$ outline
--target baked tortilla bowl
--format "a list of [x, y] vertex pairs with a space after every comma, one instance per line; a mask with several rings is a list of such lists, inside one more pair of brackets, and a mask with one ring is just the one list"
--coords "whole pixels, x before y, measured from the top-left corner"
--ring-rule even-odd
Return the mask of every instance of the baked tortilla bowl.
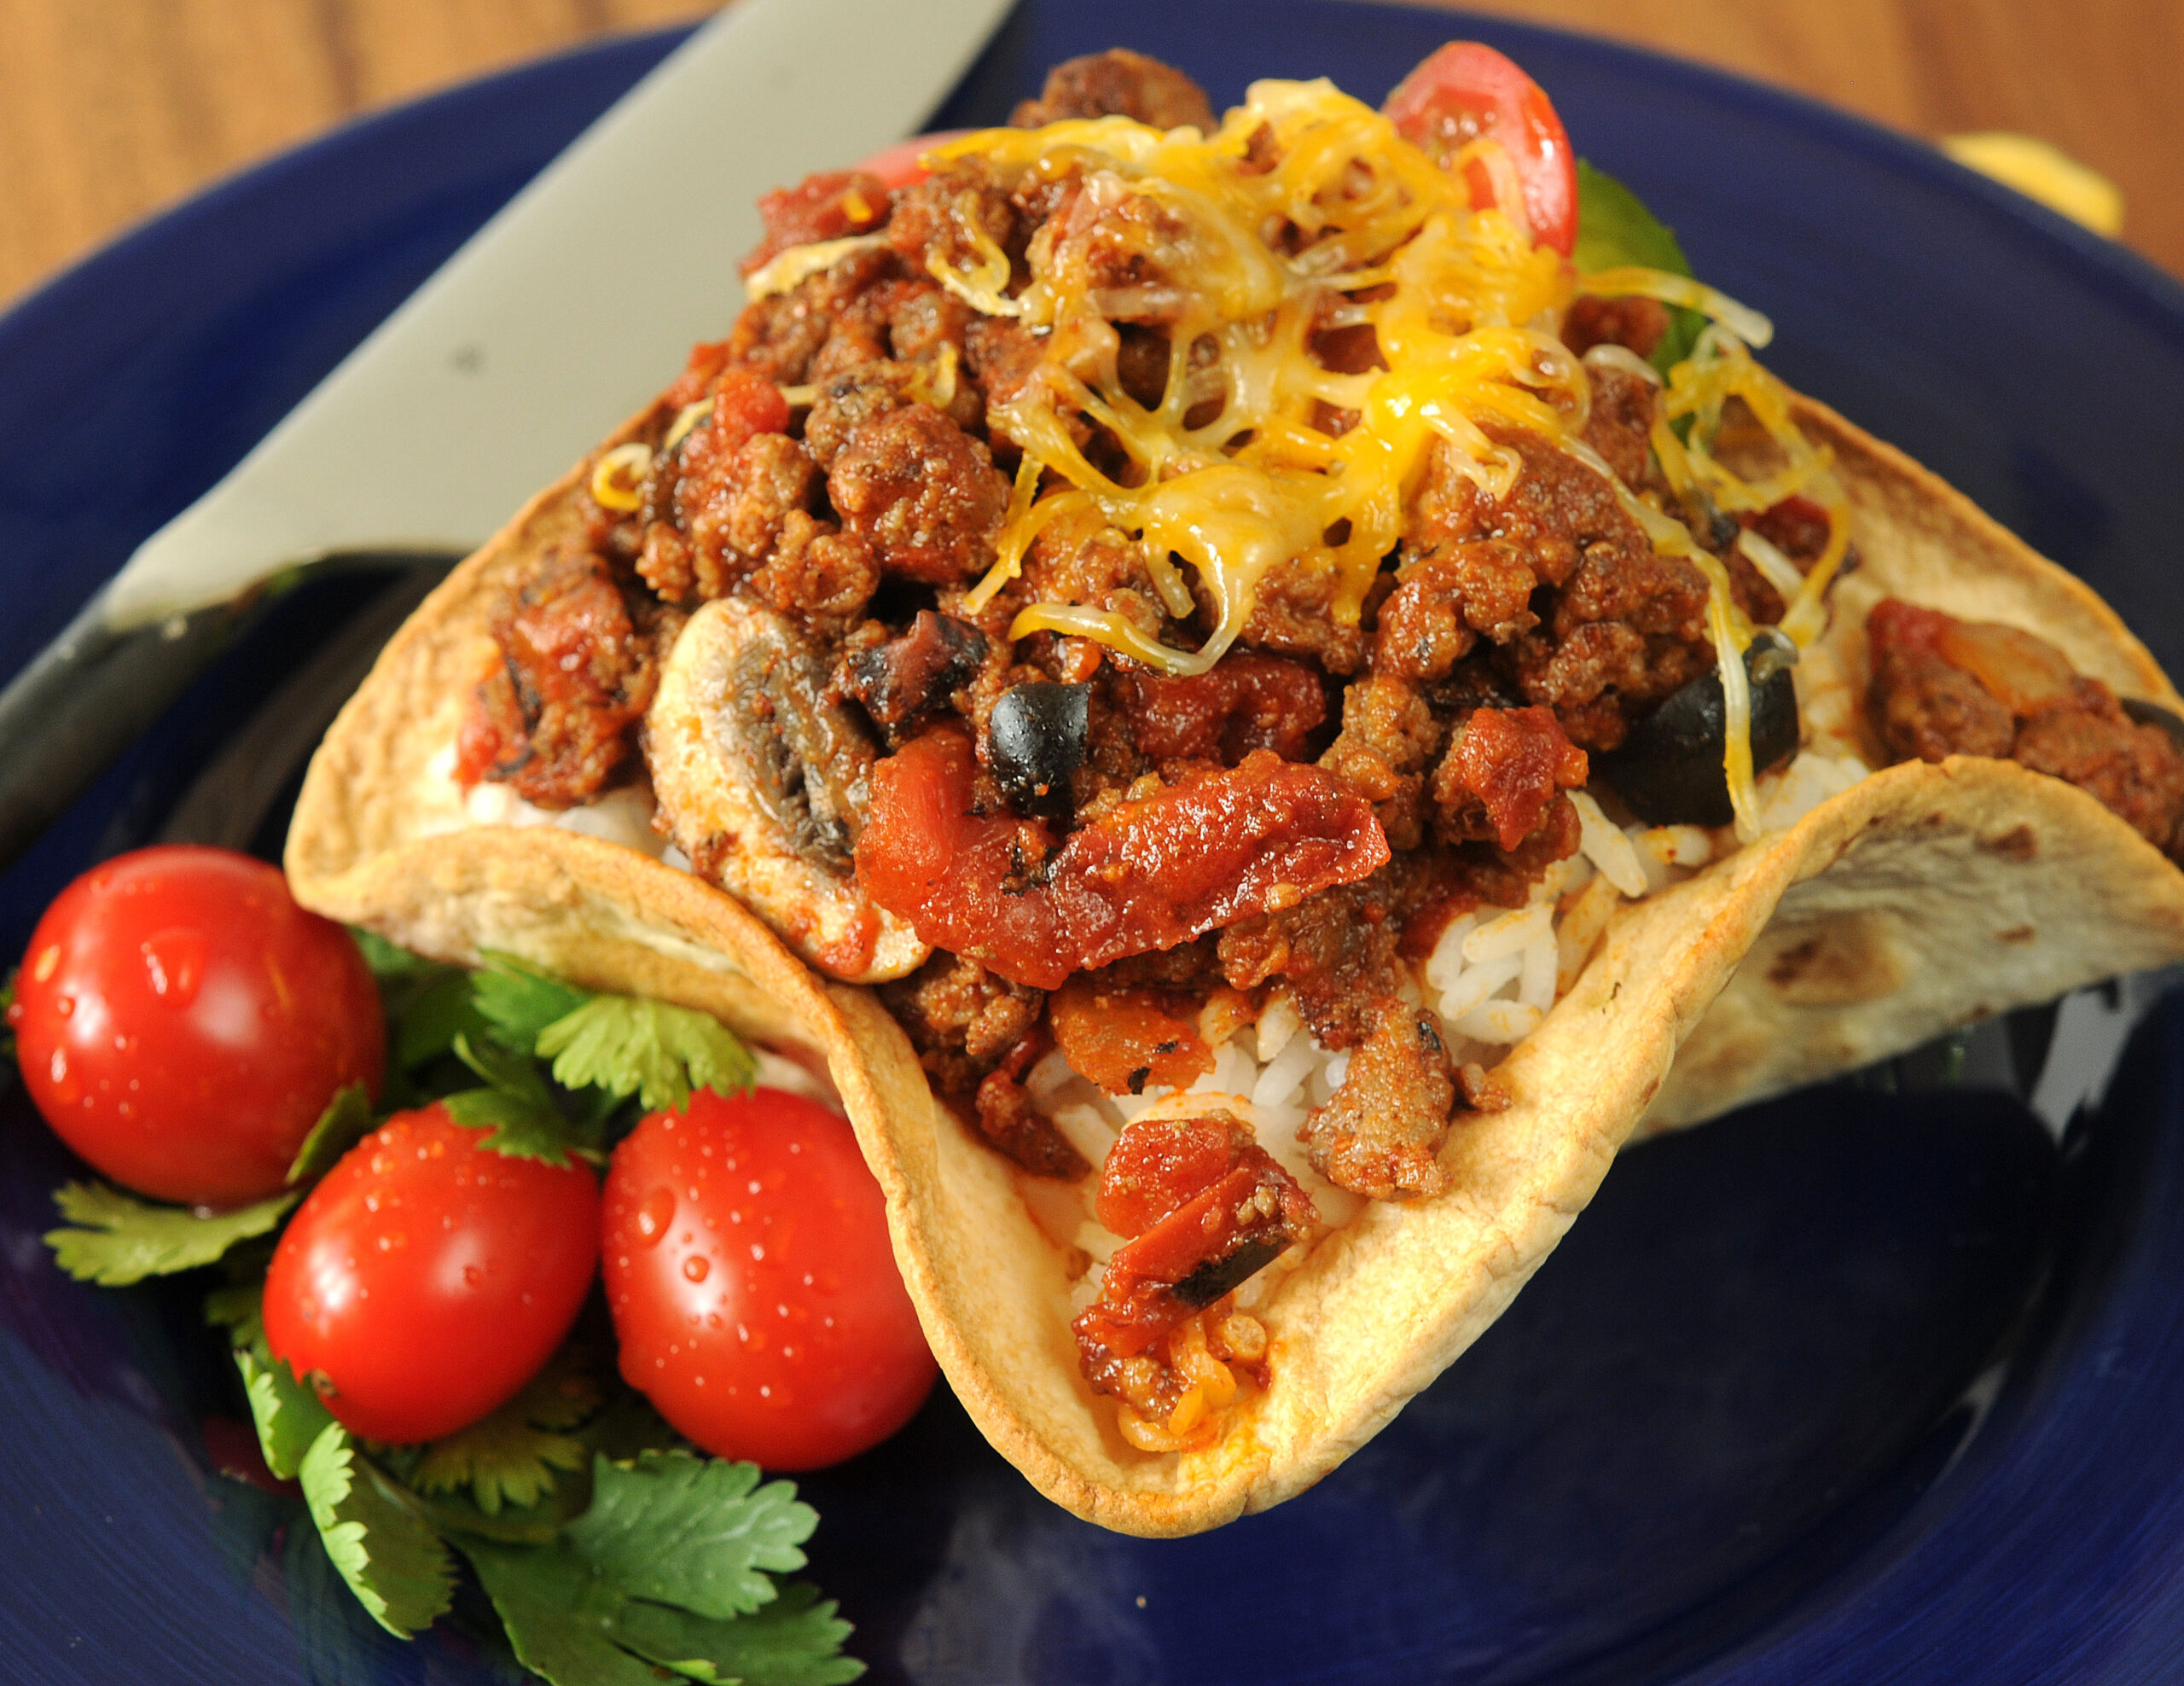
[[[1584, 1206], [1633, 1128], [1664, 1129], [1886, 1055], [1948, 1030], [2120, 972], [2184, 957], [2184, 874], [2088, 794], [2013, 763], [1969, 758], [1891, 766], [1693, 877], [1626, 907], [1575, 985], [1496, 1071], [1513, 1104], [1461, 1119], [1442, 1152], [1452, 1192], [1414, 1204], [1380, 1201], [1318, 1241], [1263, 1302], [1270, 1381], [1236, 1406], [1226, 1433], [1207, 1449], [1153, 1456], [1130, 1449], [1077, 1369], [1063, 1255], [1035, 1224], [1016, 1188], [1020, 1173], [935, 1096], [905, 1034], [869, 992], [818, 978], [730, 895], [624, 845], [552, 827], [473, 826], [444, 766], [479, 673], [495, 659], [485, 619], [496, 594], [572, 527], [590, 460], [538, 497], [433, 594], [390, 643], [312, 759], [289, 837], [285, 864], [299, 901], [433, 956], [461, 962], [504, 950], [589, 986], [649, 995], [714, 1013], [739, 1032], [828, 1074], [885, 1194], [896, 1256], [943, 1370], [980, 1429], [1043, 1494], [1089, 1521], [1141, 1536], [1190, 1534], [1269, 1507], [1307, 1489], [1372, 1437], [1500, 1315]], [[1858, 682], [1864, 608], [1885, 595], [2034, 629], [2121, 694], [2184, 707], [2146, 652], [2095, 596], [1894, 450], [1808, 402], [1800, 423], [1835, 451], [1862, 565], [1838, 585], [1826, 649]], [[648, 410], [607, 442], [611, 446], [659, 421]]]

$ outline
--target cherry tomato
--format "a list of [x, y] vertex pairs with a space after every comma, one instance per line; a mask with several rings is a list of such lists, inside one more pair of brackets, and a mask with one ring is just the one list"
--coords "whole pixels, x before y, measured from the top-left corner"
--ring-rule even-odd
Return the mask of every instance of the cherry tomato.
[[309, 1375], [332, 1414], [356, 1433], [403, 1444], [438, 1438], [474, 1421], [511, 1398], [559, 1346], [579, 1311], [596, 1263], [599, 1193], [589, 1167], [507, 1156], [480, 1146], [485, 1131], [460, 1125], [439, 1104], [394, 1116], [338, 1162], [297, 1210], [279, 1241], [264, 1287], [263, 1317], [270, 1349], [300, 1376]]
[[377, 1096], [385, 1056], [383, 1019], [375, 983], [355, 944], [341, 927], [298, 907], [276, 868], [244, 856], [206, 847], [167, 846], [119, 856], [78, 878], [53, 902], [34, 931], [19, 975], [17, 1003], [9, 1015], [27, 1087], [39, 1110], [67, 1143], [97, 1170], [132, 1189], [160, 1199], [213, 1206], [237, 1205], [277, 1192], [299, 1147], [335, 1091], [360, 1079]]
[[[1467, 142], [1484, 134], [1499, 141], [1514, 168], [1532, 238], [1567, 257], [1573, 251], [1577, 226], [1576, 163], [1564, 126], [1545, 93], [1507, 56], [1478, 42], [1449, 43], [1427, 57], [1390, 94], [1383, 109], [1402, 134], [1444, 161]], [[1495, 190], [1484, 167], [1472, 164], [1464, 177], [1475, 209], [1495, 204]]]
[[908, 1421], [928, 1392], [937, 1371], [890, 1250], [883, 1198], [844, 1119], [800, 1096], [764, 1089], [733, 1099], [700, 1091], [684, 1114], [651, 1113], [616, 1150], [605, 1188], [601, 1236], [602, 1272], [620, 1345], [621, 1372], [677, 1430], [709, 1451], [793, 1472], [843, 1460], [881, 1441]]
[[906, 188], [925, 179], [931, 173], [922, 162], [925, 153], [972, 131], [949, 131], [914, 137], [879, 151], [854, 166], [857, 170], [875, 177], [891, 189]]

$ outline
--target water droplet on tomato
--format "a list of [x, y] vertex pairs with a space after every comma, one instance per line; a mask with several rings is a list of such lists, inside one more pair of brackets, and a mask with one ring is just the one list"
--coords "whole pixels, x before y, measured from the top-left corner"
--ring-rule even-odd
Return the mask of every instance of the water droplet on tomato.
[[32, 968], [32, 975], [35, 981], [44, 983], [51, 978], [61, 956], [61, 947], [57, 942], [49, 945], [38, 954]]
[[484, 1273], [480, 1266], [473, 1263], [465, 1264], [462, 1270], [462, 1276], [466, 1286], [474, 1288], [481, 1285], [484, 1278]]
[[194, 1003], [200, 988], [206, 956], [205, 933], [193, 927], [177, 927], [154, 933], [139, 945], [152, 993], [169, 1007], [183, 1009]]
[[682, 1262], [682, 1272], [688, 1280], [694, 1283], [703, 1282], [709, 1273], [709, 1260], [702, 1255], [694, 1253], [686, 1257]]
[[75, 1003], [74, 997], [67, 994], [61, 994], [55, 998], [55, 1008], [62, 1018], [72, 1016]]
[[640, 1205], [636, 1216], [636, 1229], [641, 1240], [648, 1246], [657, 1245], [665, 1234], [675, 1212], [676, 1200], [671, 1189], [664, 1187], [653, 1190]]

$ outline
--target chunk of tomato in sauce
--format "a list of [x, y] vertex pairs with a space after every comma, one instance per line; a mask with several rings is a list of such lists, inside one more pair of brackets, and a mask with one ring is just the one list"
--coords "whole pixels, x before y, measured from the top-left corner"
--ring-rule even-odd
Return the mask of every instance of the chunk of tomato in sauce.
[[1551, 708], [1536, 706], [1519, 709], [1478, 709], [1467, 718], [1449, 751], [1448, 772], [1443, 775], [1479, 799], [1502, 850], [1514, 850], [1535, 829], [1545, 811], [1560, 790], [1583, 787], [1589, 771], [1587, 753], [1571, 742]]
[[874, 902], [909, 921], [925, 941], [978, 960], [1014, 983], [1056, 989], [1074, 972], [1177, 944], [1248, 916], [1287, 906], [1331, 885], [1366, 878], [1389, 858], [1388, 844], [1368, 801], [1344, 779], [1315, 766], [1285, 763], [1269, 752], [1253, 752], [1235, 769], [1208, 772], [1118, 806], [1075, 832], [1056, 850], [1043, 823], [972, 812], [975, 764], [968, 736], [952, 725], [927, 733], [873, 768], [871, 817], [855, 848], [858, 880]]
[[1111, 1358], [1130, 1358], [1145, 1352], [1190, 1315], [1211, 1305], [1312, 1230], [1318, 1218], [1309, 1198], [1274, 1158], [1252, 1141], [1249, 1130], [1223, 1113], [1189, 1120], [1140, 1120], [1129, 1126], [1109, 1153], [1096, 1204], [1104, 1224], [1134, 1237], [1116, 1252], [1103, 1274], [1101, 1296], [1072, 1323], [1087, 1375], [1097, 1380]]

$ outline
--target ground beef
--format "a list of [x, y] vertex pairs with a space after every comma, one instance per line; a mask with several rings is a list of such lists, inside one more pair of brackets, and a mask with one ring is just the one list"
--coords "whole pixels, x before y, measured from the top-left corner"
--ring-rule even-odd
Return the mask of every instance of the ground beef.
[[964, 158], [946, 163], [924, 180], [897, 193], [887, 232], [891, 247], [921, 276], [935, 260], [958, 271], [975, 273], [985, 268], [996, 247], [1012, 259], [1021, 255], [1025, 235], [1015, 206], [1006, 189], [995, 182], [985, 160]]
[[817, 520], [797, 509], [785, 515], [777, 541], [763, 565], [749, 577], [749, 593], [780, 613], [816, 640], [836, 637], [861, 618], [880, 582], [880, 571], [870, 545], [857, 534], [840, 532], [832, 522]]
[[1449, 1189], [1451, 1181], [1438, 1160], [1457, 1096], [1455, 1075], [1432, 1013], [1392, 1002], [1385, 1003], [1370, 1035], [1353, 1049], [1345, 1077], [1326, 1106], [1314, 1111], [1298, 1131], [1314, 1168], [1337, 1185], [1375, 1199], [1430, 1198]]
[[991, 567], [996, 540], [1009, 501], [1009, 481], [994, 466], [987, 447], [926, 404], [911, 403], [886, 411], [853, 429], [834, 457], [827, 480], [828, 496], [848, 530], [872, 544], [882, 571], [937, 584], [965, 583]]
[[1565, 314], [1561, 337], [1572, 352], [1581, 356], [1598, 344], [1611, 343], [1623, 346], [1641, 358], [1651, 358], [1671, 324], [1670, 308], [1657, 299], [1637, 296], [1612, 297], [1583, 294], [1573, 299]]
[[1553, 707], [1571, 740], [1589, 750], [1609, 751], [1621, 743], [1630, 722], [1715, 666], [1715, 653], [1706, 634], [1707, 584], [1697, 567], [1682, 558], [1658, 554], [1641, 539], [1633, 544], [1602, 541], [1589, 544], [1567, 586], [1555, 600], [1549, 632], [1529, 633], [1513, 646], [1515, 674], [1528, 699]]
[[[1498, 648], [1496, 664], [1527, 701], [1552, 706], [1571, 741], [1587, 749], [1606, 751], [1620, 744], [1630, 722], [1714, 665], [1705, 629], [1706, 581], [1696, 567], [1681, 558], [1658, 555], [1609, 482], [1538, 434], [1490, 424], [1487, 434], [1520, 456], [1523, 472], [1506, 498], [1491, 500], [1464, 471], [1447, 445], [1438, 445], [1430, 460], [1407, 553], [1417, 559], [1380, 612], [1390, 665], [1426, 678], [1446, 671], [1469, 648], [1462, 635], [1515, 602], [1520, 567], [1534, 581], [1524, 613], [1541, 619]], [[1460, 556], [1484, 540], [1506, 548], [1467, 553], [1484, 577], [1475, 589]]]
[[2063, 779], [2089, 794], [2167, 853], [2184, 854], [2184, 759], [2170, 735], [2158, 726], [2132, 721], [2109, 695], [2079, 707], [2056, 708], [2031, 717], [2018, 728], [2012, 754], [2020, 765]]
[[[1333, 564], [1299, 559], [1271, 570], [1260, 582], [1257, 598], [1238, 642], [1243, 646], [1318, 661], [1329, 673], [1347, 677], [1363, 665], [1367, 637], [1360, 625], [1344, 625], [1333, 611], [1342, 583]], [[1201, 603], [1210, 615], [1213, 606], [1201, 587]]]
[[1425, 555], [1438, 544], [1489, 538], [1505, 540], [1515, 546], [1538, 584], [1560, 588], [1570, 578], [1590, 546], [1606, 544], [1618, 555], [1651, 554], [1646, 538], [1603, 479], [1540, 433], [1490, 423], [1484, 430], [1495, 443], [1514, 451], [1521, 461], [1520, 474], [1506, 498], [1490, 500], [1467, 471], [1467, 461], [1444, 442], [1437, 442], [1427, 462], [1407, 554]]
[[2007, 759], [2015, 741], [2016, 728], [2013, 712], [1972, 676], [1926, 649], [1877, 648], [1869, 695], [1873, 724], [1892, 758], [1938, 762], [1953, 753]]
[[590, 552], [564, 549], [553, 553], [534, 576], [503, 599], [489, 621], [502, 663], [483, 681], [459, 751], [460, 771], [468, 782], [482, 777], [506, 783], [524, 800], [560, 810], [595, 798], [630, 753], [630, 729], [649, 704], [656, 675], [652, 640], [634, 623], [629, 604], [605, 560]]
[[1867, 625], [1873, 660], [1867, 702], [1873, 725], [1893, 758], [1938, 761], [1951, 753], [2007, 758], [2083, 788], [2164, 852], [2184, 855], [2184, 753], [2161, 727], [2132, 720], [2105, 683], [2076, 673], [2060, 651], [2020, 629], [1958, 619], [1938, 612], [1886, 599], [1870, 613]]
[[1643, 375], [1606, 363], [1592, 363], [1585, 369], [1591, 386], [1591, 405], [1583, 438], [1626, 485], [1636, 489], [1647, 478], [1650, 451], [1649, 438], [1658, 403], [1659, 386]]
[[[688, 544], [695, 595], [706, 600], [723, 596], [775, 551], [793, 515], [808, 515], [819, 483], [819, 472], [801, 443], [777, 432], [752, 435], [728, 458], [700, 456], [695, 440], [684, 454], [690, 468], [678, 479], [673, 497], [677, 525]], [[809, 539], [809, 532], [799, 527], [799, 540]]]
[[728, 356], [734, 363], [787, 387], [806, 383], [812, 362], [828, 341], [834, 327], [871, 287], [900, 274], [900, 262], [892, 252], [880, 247], [850, 252], [825, 270], [807, 277], [788, 291], [752, 301], [741, 311], [727, 340]]
[[1393, 917], [1394, 875], [1385, 872], [1357, 883], [1336, 887], [1275, 912], [1234, 921], [1219, 933], [1216, 949], [1223, 979], [1232, 987], [1249, 991], [1280, 979], [1292, 988], [1307, 1026], [1323, 1046], [1336, 1049], [1353, 1046], [1368, 1036], [1380, 1017], [1380, 1003], [1395, 996], [1397, 927]]
[[1069, 517], [1050, 520], [1037, 536], [1025, 560], [1022, 591], [1026, 601], [1043, 600], [1109, 610], [1119, 614], [1150, 635], [1158, 637], [1165, 615], [1145, 567], [1142, 545], [1109, 523], [1095, 507]]
[[1089, 1174], [1091, 1166], [1048, 1116], [1040, 1111], [1021, 1080], [1031, 1067], [1054, 1044], [1043, 1023], [1012, 1046], [999, 1065], [979, 1084], [973, 1108], [980, 1131], [990, 1144], [1023, 1169], [1037, 1176], [1073, 1183]]
[[1189, 125], [1210, 135], [1217, 125], [1205, 94], [1189, 77], [1164, 63], [1123, 48], [1067, 61], [1049, 71], [1039, 99], [1019, 103], [1010, 119], [1014, 127], [1033, 128], [1063, 119], [1119, 114], [1163, 130]]
[[821, 470], [829, 469], [844, 445], [858, 428], [912, 400], [917, 371], [909, 363], [883, 358], [864, 360], [820, 383], [803, 431], [803, 444]]
[[942, 1095], [954, 1096], [969, 1096], [1039, 1021], [1044, 1009], [1045, 991], [1014, 984], [971, 959], [937, 952], [915, 974], [880, 986], [881, 999], [909, 1037], [924, 1067]]
[[1345, 690], [1341, 731], [1321, 759], [1321, 765], [1353, 782], [1372, 802], [1392, 850], [1415, 849], [1425, 836], [1424, 774], [1443, 741], [1443, 725], [1414, 688], [1401, 679], [1378, 673], [1352, 682]]
[[1506, 539], [1480, 539], [1439, 545], [1397, 571], [1395, 589], [1379, 608], [1374, 652], [1374, 671], [1399, 678], [1438, 680], [1446, 677], [1482, 637], [1505, 645], [1538, 624], [1528, 605], [1537, 580], [1520, 546]]

